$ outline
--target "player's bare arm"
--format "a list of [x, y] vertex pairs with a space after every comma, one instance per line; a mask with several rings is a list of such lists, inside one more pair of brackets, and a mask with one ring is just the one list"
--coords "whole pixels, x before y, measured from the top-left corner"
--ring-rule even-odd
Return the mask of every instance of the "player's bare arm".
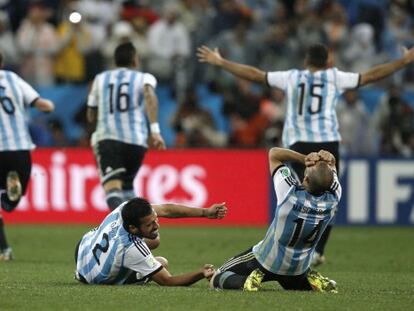
[[226, 59], [221, 56], [217, 47], [213, 50], [203, 45], [197, 49], [197, 56], [200, 62], [205, 62], [210, 64], [216, 66], [220, 67], [238, 77], [255, 82], [266, 84], [266, 73], [259, 69], [254, 67], [233, 62]]
[[144, 94], [146, 110], [147, 116], [150, 123], [151, 137], [150, 142], [155, 149], [162, 150], [166, 149], [166, 146], [164, 140], [161, 135], [158, 123], [158, 101], [152, 86], [148, 84], [144, 86]]
[[289, 162], [298, 162], [304, 164], [305, 164], [305, 155], [302, 154], [292, 150], [281, 148], [273, 147], [275, 148], [270, 149], [269, 154], [269, 160], [270, 172], [272, 173], [276, 168], [284, 163]]
[[55, 107], [53, 102], [47, 99], [43, 98], [38, 98], [34, 103], [33, 105], [39, 110], [43, 112], [48, 112], [48, 113], [53, 111]]
[[93, 107], [87, 107], [87, 111], [86, 114], [87, 120], [90, 124], [95, 125], [96, 125], [97, 119], [97, 108]]
[[211, 219], [220, 219], [224, 218], [227, 212], [227, 208], [224, 203], [213, 204], [208, 208], [201, 208], [191, 207], [183, 205], [177, 204], [171, 204], [151, 205], [159, 217], [172, 218], [197, 217], [205, 217]]
[[403, 55], [400, 59], [384, 64], [374, 67], [361, 75], [360, 87], [384, 78], [392, 74], [397, 71], [402, 69], [413, 62], [414, 62], [414, 46], [410, 49], [403, 47]]
[[197, 270], [196, 271], [174, 276], [170, 274], [168, 270], [164, 268], [162, 269], [151, 278], [151, 280], [162, 286], [187, 286], [192, 284], [204, 278], [208, 280], [211, 278], [215, 271], [213, 265], [207, 264], [204, 267]]

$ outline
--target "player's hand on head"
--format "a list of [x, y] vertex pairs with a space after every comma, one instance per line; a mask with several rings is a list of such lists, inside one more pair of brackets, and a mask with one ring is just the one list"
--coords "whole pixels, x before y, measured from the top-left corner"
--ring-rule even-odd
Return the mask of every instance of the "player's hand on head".
[[214, 266], [210, 264], [205, 264], [203, 270], [204, 277], [208, 280], [210, 280], [213, 275], [214, 275], [215, 271]]
[[196, 54], [200, 62], [205, 62], [209, 63], [213, 65], [220, 65], [222, 58], [217, 47], [213, 50], [212, 50], [206, 46], [203, 45], [197, 49], [197, 53]]
[[321, 150], [318, 152], [318, 156], [319, 154], [321, 160], [326, 162], [330, 165], [334, 166], [335, 164], [335, 158], [332, 153], [329, 152], [325, 150]]
[[206, 217], [210, 219], [220, 219], [224, 218], [227, 212], [227, 207], [225, 206], [225, 202], [218, 204], [214, 204], [210, 207], [206, 209]]
[[160, 134], [158, 133], [152, 133], [150, 143], [152, 147], [158, 150], [165, 150], [166, 148], [166, 146], [164, 140]]
[[308, 167], [314, 166], [319, 160], [320, 162], [320, 155], [318, 153], [314, 152], [310, 153], [305, 157], [305, 166]]

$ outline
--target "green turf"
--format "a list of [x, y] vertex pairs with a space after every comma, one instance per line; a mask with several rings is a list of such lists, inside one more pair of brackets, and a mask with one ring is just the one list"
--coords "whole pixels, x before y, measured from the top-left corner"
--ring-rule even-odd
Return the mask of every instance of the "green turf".
[[[327, 263], [319, 270], [338, 282], [340, 292], [336, 295], [304, 292], [285, 292], [275, 283], [267, 283], [260, 293], [247, 293], [232, 291], [216, 291], [208, 290], [206, 281], [202, 281], [190, 287], [182, 288], [170, 288], [149, 284], [145, 286], [90, 286], [79, 284], [73, 279], [73, 247], [87, 227], [75, 226], [7, 226], [9, 241], [13, 247], [16, 259], [12, 262], [0, 262], [0, 310], [149, 310], [288, 310], [414, 310], [414, 228], [335, 228], [327, 252]], [[197, 268], [205, 263], [212, 263], [217, 266], [229, 257], [247, 248], [263, 236], [266, 228], [180, 228], [166, 227], [161, 229], [162, 235], [162, 244], [155, 254], [167, 257], [170, 262], [170, 271], [176, 274]]]

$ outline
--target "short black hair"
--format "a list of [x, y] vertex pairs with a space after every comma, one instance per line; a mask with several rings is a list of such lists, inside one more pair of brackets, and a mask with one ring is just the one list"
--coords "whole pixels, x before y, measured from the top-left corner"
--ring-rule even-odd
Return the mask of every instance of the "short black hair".
[[134, 59], [136, 55], [136, 49], [132, 43], [131, 42], [127, 42], [121, 44], [116, 47], [114, 54], [115, 63], [117, 67], [128, 67], [132, 65], [134, 61]]
[[152, 213], [152, 207], [150, 203], [146, 199], [137, 197], [130, 200], [123, 204], [121, 214], [123, 221], [124, 228], [128, 231], [129, 226], [132, 225], [136, 227], [140, 227], [140, 219], [149, 215]]
[[323, 44], [317, 43], [319, 44], [314, 44], [308, 47], [306, 54], [307, 64], [309, 66], [313, 66], [317, 68], [322, 68], [326, 67], [328, 59], [328, 54], [329, 54], [327, 46]]

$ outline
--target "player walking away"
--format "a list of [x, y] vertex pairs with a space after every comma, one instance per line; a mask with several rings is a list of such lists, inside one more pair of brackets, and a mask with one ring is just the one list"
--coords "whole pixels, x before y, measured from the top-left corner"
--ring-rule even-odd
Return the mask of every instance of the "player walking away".
[[114, 54], [116, 69], [103, 72], [95, 77], [88, 101], [87, 117], [89, 122], [93, 123], [97, 122], [95, 131], [92, 136], [91, 143], [93, 147], [96, 161], [100, 172], [101, 182], [105, 190], [107, 203], [110, 209], [114, 210], [120, 203], [135, 196], [133, 189], [133, 181], [141, 165], [147, 149], [148, 132], [145, 114], [149, 118], [151, 134], [150, 140], [155, 149], [165, 149], [165, 144], [160, 132], [160, 128], [157, 121], [158, 109], [158, 102], [154, 91], [158, 82], [153, 75], [135, 70], [138, 65], [138, 57], [135, 47], [130, 43], [123, 43], [117, 47]]
[[[286, 116], [283, 131], [282, 140], [284, 146], [304, 154], [317, 151], [321, 149], [327, 150], [335, 156], [337, 169], [339, 172], [339, 145], [340, 137], [335, 109], [340, 95], [347, 89], [351, 89], [363, 86], [386, 77], [412, 63], [414, 59], [414, 47], [409, 50], [405, 49], [401, 59], [377, 66], [362, 74], [342, 72], [335, 68], [328, 68], [328, 48], [321, 44], [315, 44], [308, 48], [304, 62], [305, 70], [294, 69], [286, 71], [265, 72], [259, 69], [249, 66], [232, 62], [226, 59], [222, 58], [217, 48], [214, 51], [205, 46], [199, 47], [197, 55], [199, 60], [222, 68], [239, 77], [282, 89], [286, 95]], [[328, 226], [318, 245], [314, 254], [313, 264], [318, 265], [324, 262], [324, 249], [332, 226]], [[298, 162], [292, 165], [300, 181], [304, 175], [304, 166]]]
[[[30, 152], [35, 146], [32, 141], [29, 132], [26, 111], [29, 107], [34, 107], [41, 111], [50, 112], [54, 110], [54, 104], [50, 101], [44, 98], [40, 98], [38, 93], [27, 83], [16, 74], [6, 70], [0, 70], [0, 194], [1, 206], [3, 210], [10, 212], [14, 210], [25, 193], [30, 177], [32, 164]], [[0, 212], [0, 261], [7, 261], [12, 259], [12, 251], [7, 242], [4, 227], [3, 219]], [[0, 52], [0, 69], [3, 65], [3, 57]]]
[[205, 217], [213, 219], [222, 219], [228, 211], [224, 204], [214, 204], [208, 208], [193, 208], [181, 205], [172, 204], [152, 205], [143, 198], [134, 198], [122, 204], [108, 215], [99, 226], [84, 235], [75, 250], [76, 273], [75, 278], [81, 282], [89, 284], [113, 284], [117, 285], [130, 284], [144, 284], [151, 280], [161, 285], [168, 286], [181, 286], [190, 285], [204, 278], [210, 279], [214, 272], [213, 266], [207, 264], [195, 271], [180, 275], [172, 275], [167, 271], [168, 261], [162, 257], [154, 257], [143, 239], [157, 239], [159, 235], [158, 217], [174, 218], [179, 217]]
[[[249, 291], [258, 291], [261, 282], [272, 281], [278, 281], [285, 290], [312, 290], [324, 292], [337, 292], [335, 282], [310, 269], [310, 262], [318, 241], [334, 216], [341, 196], [341, 189], [336, 172], [335, 163], [335, 157], [330, 153], [323, 150], [311, 153], [306, 156], [291, 150], [279, 148], [272, 148], [269, 153], [269, 164], [278, 203], [276, 209], [274, 218], [263, 240], [248, 250], [230, 259], [219, 268], [210, 283], [210, 287], [225, 289], [243, 289]], [[302, 185], [293, 177], [290, 170], [284, 163], [292, 161], [306, 165], [305, 174]]]

